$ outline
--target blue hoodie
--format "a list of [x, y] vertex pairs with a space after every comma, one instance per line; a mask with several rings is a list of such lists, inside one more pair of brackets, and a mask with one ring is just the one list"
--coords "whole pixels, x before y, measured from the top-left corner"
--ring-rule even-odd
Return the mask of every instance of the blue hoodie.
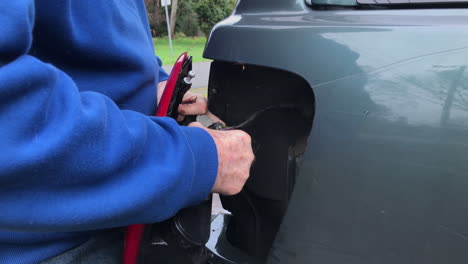
[[157, 82], [168, 77], [161, 69], [154, 52], [143, 0], [0, 0], [0, 263], [37, 263], [82, 243], [103, 229], [139, 223], [151, 223], [167, 219], [180, 209], [203, 200], [210, 192], [217, 173], [217, 152], [212, 138], [203, 129], [179, 127], [172, 119], [148, 117], [154, 112]]

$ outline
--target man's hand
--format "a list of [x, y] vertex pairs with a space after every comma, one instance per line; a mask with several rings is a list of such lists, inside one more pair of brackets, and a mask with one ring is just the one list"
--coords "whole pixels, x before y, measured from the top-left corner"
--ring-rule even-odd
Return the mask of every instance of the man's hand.
[[213, 138], [217, 148], [218, 156], [218, 171], [216, 180], [212, 190], [213, 193], [219, 193], [225, 195], [234, 195], [240, 192], [242, 189], [249, 176], [251, 165], [254, 159], [254, 155], [252, 149], [250, 136], [246, 133], [240, 130], [220, 131], [205, 128], [199, 123], [195, 122], [188, 125], [191, 127], [200, 127], [209, 133]]
[[[184, 96], [180, 105], [179, 106], [178, 111], [180, 115], [178, 121], [181, 121], [187, 115], [203, 115], [207, 114], [208, 110], [207, 105], [207, 100], [204, 96], [197, 95], [191, 92], [187, 91]], [[159, 103], [167, 83], [167, 81], [163, 81], [158, 83], [157, 92], [157, 101], [159, 105]]]
[[176, 121], [181, 121], [188, 115], [205, 115], [209, 117], [213, 122], [220, 122], [226, 124], [222, 120], [210, 112], [208, 110], [207, 105], [208, 107], [207, 100], [205, 97], [188, 91], [184, 96], [182, 101], [178, 109], [179, 115]]
[[179, 114], [183, 116], [190, 115], [203, 115], [207, 114], [208, 110], [207, 105], [207, 99], [203, 96], [195, 94], [189, 91], [187, 91], [184, 95], [184, 96], [180, 105], [179, 106], [178, 110]]
[[[183, 98], [181, 103], [178, 109], [179, 115], [176, 121], [182, 121], [186, 116], [191, 115], [206, 115], [215, 122], [220, 122], [224, 123], [217, 117], [208, 111], [208, 107], [207, 100], [204, 96], [198, 95], [189, 91], [187, 91]], [[158, 83], [157, 94], [157, 101], [159, 105], [159, 103], [166, 85], [167, 81], [162, 82]]]
[[159, 82], [157, 86], [157, 103], [159, 104], [161, 98], [164, 90], [166, 86], [167, 81], [161, 81], [163, 82]]

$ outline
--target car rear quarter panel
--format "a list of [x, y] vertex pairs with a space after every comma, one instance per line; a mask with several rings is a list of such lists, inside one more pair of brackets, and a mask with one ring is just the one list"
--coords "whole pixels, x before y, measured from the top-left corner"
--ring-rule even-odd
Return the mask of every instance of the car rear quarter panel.
[[205, 56], [211, 59], [272, 67], [292, 72], [303, 77], [312, 88], [315, 98], [315, 114], [304, 160], [288, 210], [270, 254], [270, 263], [468, 263], [468, 9], [342, 10], [313, 10], [298, 0], [240, 1], [236, 12], [213, 30], [206, 47]]

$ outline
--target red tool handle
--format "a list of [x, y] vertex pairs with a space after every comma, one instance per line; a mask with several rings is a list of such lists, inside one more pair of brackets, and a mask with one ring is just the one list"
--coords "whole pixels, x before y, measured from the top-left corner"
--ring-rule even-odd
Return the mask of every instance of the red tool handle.
[[183, 64], [188, 57], [187, 52], [183, 52], [185, 53], [181, 54], [174, 65], [161, 98], [156, 111], [155, 116], [162, 117], [168, 116], [167, 115], [171, 99], [174, 93], [174, 92], [180, 72], [181, 72]]
[[[127, 227], [124, 243], [123, 264], [138, 264], [138, 255], [143, 235], [145, 228], [145, 224], [138, 224]], [[156, 111], [155, 116], [162, 117], [167, 116], [170, 104], [171, 99], [174, 93], [175, 87], [184, 63], [188, 57], [187, 52], [183, 52], [185, 53], [181, 54], [174, 65], [159, 103]]]

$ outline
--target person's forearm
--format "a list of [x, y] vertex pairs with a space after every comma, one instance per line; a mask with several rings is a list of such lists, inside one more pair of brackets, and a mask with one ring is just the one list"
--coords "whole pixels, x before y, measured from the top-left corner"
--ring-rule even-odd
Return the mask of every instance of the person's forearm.
[[161, 221], [173, 215], [179, 209], [202, 200], [210, 192], [215, 179], [217, 168], [216, 148], [209, 134], [198, 128], [180, 128], [175, 121], [168, 118], [150, 118], [134, 111], [123, 111], [108, 97], [96, 92], [80, 92], [75, 82], [63, 71], [32, 56], [28, 55], [32, 40], [32, 30], [34, 26], [34, 1], [19, 0], [0, 3], [0, 24], [7, 29], [0, 40], [0, 135], [0, 212], [0, 229], [24, 231], [58, 231], [93, 230], [131, 224]]

